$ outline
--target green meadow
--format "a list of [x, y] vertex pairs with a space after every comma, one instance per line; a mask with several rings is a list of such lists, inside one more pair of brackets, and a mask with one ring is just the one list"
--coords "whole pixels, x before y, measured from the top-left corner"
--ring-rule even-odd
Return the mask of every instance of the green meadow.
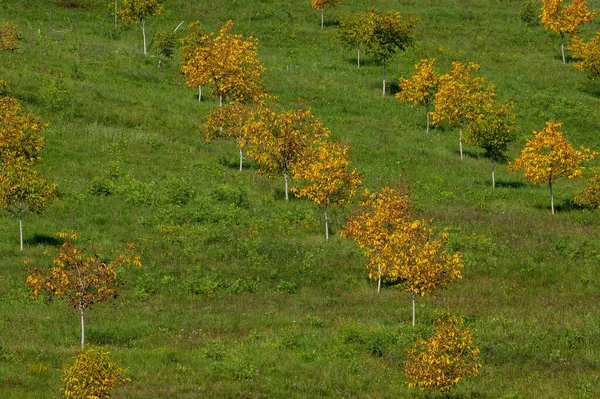
[[[417, 300], [417, 326], [412, 328], [410, 294], [388, 285], [378, 295], [375, 283], [368, 280], [365, 257], [351, 240], [337, 236], [353, 207], [332, 211], [332, 238], [325, 242], [322, 214], [308, 199], [284, 200], [283, 179], [267, 179], [249, 159], [242, 172], [237, 170], [238, 155], [234, 141], [205, 142], [199, 131], [209, 111], [218, 106], [218, 98], [205, 94], [201, 103], [179, 72], [179, 53], [160, 65], [150, 39], [150, 54], [144, 57], [139, 26], [115, 26], [109, 0], [1, 0], [0, 22], [13, 21], [22, 39], [18, 52], [0, 51], [0, 75], [9, 85], [8, 93], [49, 124], [41, 168], [45, 178], [58, 184], [59, 198], [40, 215], [27, 214], [24, 219], [25, 249], [20, 252], [18, 221], [5, 212], [0, 215], [0, 390], [1, 398], [60, 398], [61, 372], [79, 349], [80, 325], [78, 311], [50, 298], [31, 299], [26, 283], [25, 257], [39, 267], [49, 267], [57, 251], [57, 231], [79, 231], [78, 245], [109, 259], [129, 242], [135, 242], [144, 266], [121, 269], [118, 297], [86, 310], [86, 343], [105, 346], [132, 382], [114, 391], [114, 398], [442, 398], [408, 388], [403, 372], [406, 350], [417, 337], [426, 337], [444, 309], [464, 317], [480, 350], [481, 374], [465, 380], [449, 393], [449, 398], [600, 398], [600, 213], [575, 206], [572, 199], [600, 164], [592, 161], [581, 180], [559, 180], [555, 185], [556, 215], [551, 216], [548, 187], [531, 185], [501, 164], [496, 169], [497, 187], [491, 187], [491, 166], [481, 150], [467, 146], [462, 162], [458, 153], [458, 131], [444, 126], [425, 133], [425, 110], [394, 99], [399, 77], [409, 77], [419, 59], [436, 57], [440, 72], [448, 71], [452, 61], [475, 62], [481, 65], [480, 75], [495, 85], [500, 98], [514, 102], [519, 130], [517, 140], [510, 146], [509, 159], [516, 158], [528, 138], [548, 120], [560, 121], [570, 142], [600, 150], [600, 86], [560, 59], [560, 36], [520, 19], [521, 0], [347, 0], [325, 12], [325, 28], [320, 29], [320, 12], [312, 9], [309, 0], [166, 0], [164, 13], [147, 21], [148, 36], [184, 23], [177, 35], [182, 38], [188, 23], [198, 19], [205, 31], [216, 31], [228, 18], [235, 21], [234, 33], [257, 37], [266, 86], [284, 110], [306, 103], [337, 139], [350, 146], [352, 163], [362, 176], [362, 187], [374, 190], [407, 182], [417, 217], [433, 219], [437, 230], [450, 232], [449, 247], [464, 254], [464, 278], [445, 289]], [[381, 97], [381, 66], [366, 55], [357, 69], [355, 50], [342, 47], [336, 29], [340, 16], [374, 7], [379, 11], [394, 10], [417, 18], [414, 46], [388, 63], [389, 95]], [[598, 21], [581, 28], [585, 38], [600, 29]], [[590, 7], [600, 11], [600, 0], [589, 0]]]

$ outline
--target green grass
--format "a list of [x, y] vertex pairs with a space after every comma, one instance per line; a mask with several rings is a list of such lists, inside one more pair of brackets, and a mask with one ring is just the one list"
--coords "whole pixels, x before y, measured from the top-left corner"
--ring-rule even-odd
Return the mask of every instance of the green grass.
[[[237, 172], [235, 143], [224, 141], [205, 144], [197, 128], [219, 101], [212, 96], [199, 104], [194, 90], [186, 88], [175, 58], [159, 69], [157, 57], [143, 57], [141, 31], [135, 26], [115, 30], [109, 7], [92, 0], [29, 2], [16, 0], [0, 4], [1, 19], [15, 22], [23, 39], [17, 53], [0, 52], [0, 74], [10, 85], [10, 94], [50, 124], [41, 167], [46, 177], [59, 184], [60, 198], [41, 215], [25, 216], [25, 251], [18, 251], [18, 222], [5, 214], [0, 215], [0, 321], [0, 393], [3, 398], [60, 397], [60, 370], [78, 350], [79, 334], [78, 314], [61, 302], [30, 301], [22, 258], [32, 258], [39, 267], [51, 264], [55, 233], [69, 228], [81, 232], [80, 244], [109, 257], [132, 240], [143, 255], [144, 267], [121, 270], [120, 296], [87, 311], [87, 334], [89, 343], [106, 345], [117, 363], [126, 367], [133, 382], [115, 392], [115, 397], [141, 398], [252, 397], [442, 397], [408, 390], [403, 373], [404, 351], [418, 335], [426, 335], [440, 311], [446, 309], [465, 317], [481, 350], [482, 374], [460, 384], [450, 398], [595, 398], [600, 396], [600, 352], [599, 213], [573, 208], [570, 198], [585, 182], [561, 180], [556, 185], [557, 216], [550, 215], [547, 187], [530, 185], [500, 164], [497, 173], [498, 187], [492, 190], [489, 163], [478, 149], [468, 147], [464, 161], [458, 157], [458, 133], [447, 127], [425, 134], [425, 111], [380, 95], [381, 67], [366, 56], [366, 66], [356, 69], [354, 51], [340, 47], [334, 27], [341, 14], [361, 10], [364, 2], [348, 0], [326, 13], [326, 28], [320, 30], [320, 14], [310, 8], [310, 1], [167, 1], [165, 14], [148, 21], [149, 34], [199, 19], [206, 30], [215, 30], [229, 17], [237, 23], [234, 31], [259, 38], [259, 57], [267, 69], [264, 81], [283, 109], [294, 109], [300, 100], [311, 104], [313, 112], [332, 130], [332, 135], [350, 145], [353, 163], [370, 189], [407, 181], [417, 213], [450, 232], [450, 246], [464, 254], [464, 279], [440, 293], [417, 300], [417, 328], [410, 327], [410, 297], [388, 286], [378, 296], [374, 285], [366, 280], [365, 260], [351, 241], [334, 236], [326, 245], [320, 212], [306, 200], [283, 201], [283, 182], [258, 175], [251, 160], [243, 172]], [[411, 75], [413, 65], [423, 57], [436, 57], [446, 71], [453, 60], [478, 62], [483, 76], [496, 85], [500, 97], [516, 102], [520, 138], [510, 147], [510, 158], [517, 156], [526, 139], [549, 119], [561, 121], [572, 143], [600, 149], [600, 87], [560, 60], [559, 37], [538, 26], [528, 26], [519, 20], [520, 0], [377, 0], [377, 10], [395, 9], [418, 18], [415, 47], [400, 55], [387, 67], [390, 82]], [[349, 210], [336, 210], [332, 216], [334, 233], [340, 229]], [[587, 37], [600, 27], [597, 22], [582, 29]], [[600, 1], [589, 1], [592, 7], [600, 10]]]

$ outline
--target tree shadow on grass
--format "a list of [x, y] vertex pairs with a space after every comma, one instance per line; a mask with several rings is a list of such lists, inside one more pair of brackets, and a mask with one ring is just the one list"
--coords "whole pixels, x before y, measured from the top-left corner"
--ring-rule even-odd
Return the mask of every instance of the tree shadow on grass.
[[517, 181], [508, 181], [496, 180], [496, 187], [503, 188], [507, 188], [520, 189], [525, 187], [526, 185], [525, 183]]
[[[230, 169], [234, 169], [239, 171], [240, 165], [239, 160], [239, 156], [237, 157], [219, 156], [218, 161], [219, 164]], [[254, 168], [253, 163], [248, 160], [244, 158], [243, 161], [242, 170], [253, 170]]]
[[[578, 204], [570, 198], [567, 198], [559, 203], [555, 203], [554, 208], [556, 213], [561, 213], [576, 212], [584, 210], [589, 208], [587, 208]], [[551, 212], [551, 207], [549, 199], [547, 205], [539, 204], [535, 205], [536, 209], [544, 210], [548, 210], [548, 212]]]
[[61, 245], [64, 241], [58, 237], [50, 236], [43, 234], [36, 234], [32, 237], [28, 238], [24, 240], [24, 244], [31, 246], [41, 245], [48, 246], [57, 246]]
[[340, 24], [339, 20], [334, 18], [328, 19], [326, 15], [324, 21], [324, 28], [326, 27], [330, 27], [339, 26]]

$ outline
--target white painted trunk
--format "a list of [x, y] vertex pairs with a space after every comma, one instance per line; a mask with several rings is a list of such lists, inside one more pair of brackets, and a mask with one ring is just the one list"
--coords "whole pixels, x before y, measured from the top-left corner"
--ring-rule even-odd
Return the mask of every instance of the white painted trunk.
[[198, 87], [199, 93], [199, 97], [198, 98], [200, 103], [202, 100], [202, 86], [200, 85]]
[[329, 237], [329, 225], [328, 212], [327, 208], [324, 209], [325, 227], [326, 241], [328, 241]]
[[429, 108], [427, 108], [427, 113], [426, 117], [427, 119], [427, 123], [426, 132], [429, 133], [430, 131], [430, 115]]
[[222, 107], [223, 103], [223, 96], [221, 93], [219, 96], [219, 106]]
[[115, 29], [119, 28], [118, 27], [118, 0], [115, 0], [114, 5], [114, 19]]
[[495, 160], [492, 160], [492, 187], [495, 188]]
[[384, 62], [383, 67], [383, 90], [382, 95], [385, 96], [386, 94], [386, 66]]
[[324, 25], [324, 9], [321, 9], [321, 29], [323, 29]]
[[463, 141], [462, 137], [463, 129], [462, 124], [459, 131], [459, 143], [460, 155], [462, 161], [463, 159]]
[[84, 348], [85, 340], [85, 329], [84, 314], [84, 310], [82, 306], [80, 309], [81, 328], [81, 345], [82, 349]]
[[145, 20], [142, 20], [141, 25], [141, 27], [143, 35], [143, 47], [144, 55], [147, 55], [147, 44], [145, 26]]
[[287, 168], [284, 172], [284, 179], [285, 197], [286, 201], [289, 201], [288, 186], [289, 186], [288, 179], [288, 175]]
[[20, 209], [19, 214], [19, 223], [20, 241], [20, 250], [23, 251], [23, 226], [22, 219], [23, 213]]
[[359, 46], [357, 53], [357, 60], [358, 68], [360, 68], [360, 48]]
[[551, 212], [553, 216], [555, 213], [554, 204], [553, 191], [552, 182], [553, 181], [549, 180], [550, 202], [551, 200]]
[[561, 49], [563, 64], [566, 64], [565, 47], [565, 40], [564, 35], [565, 34], [561, 33]]
[[377, 292], [380, 293], [381, 286], [382, 280], [381, 268], [381, 264], [379, 264], [378, 267], [378, 283]]
[[239, 149], [239, 171], [242, 171], [243, 169], [243, 151], [241, 147]]

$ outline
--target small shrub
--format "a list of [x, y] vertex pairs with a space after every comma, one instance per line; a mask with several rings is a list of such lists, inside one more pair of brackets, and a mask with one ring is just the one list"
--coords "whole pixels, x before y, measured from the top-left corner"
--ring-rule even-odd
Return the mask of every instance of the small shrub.
[[164, 30], [156, 33], [153, 40], [153, 48], [155, 53], [162, 59], [168, 59], [173, 57], [176, 43], [176, 39], [175, 32], [168, 30]]
[[138, 299], [146, 299], [150, 296], [158, 292], [159, 286], [159, 282], [151, 275], [147, 273], [138, 278], [134, 292], [134, 296]]
[[0, 26], [0, 50], [15, 51], [19, 49], [18, 43], [20, 39], [19, 35], [16, 33], [16, 29], [15, 25], [11, 22], [6, 22]]
[[222, 184], [218, 186], [212, 191], [211, 196], [215, 201], [222, 202], [232, 204], [240, 208], [249, 208], [249, 203], [248, 196], [246, 191], [238, 187], [231, 187], [231, 186]]
[[179, 206], [183, 206], [189, 203], [192, 198], [194, 197], [195, 193], [190, 183], [184, 179], [176, 177], [168, 177], [165, 183], [165, 189], [168, 203]]
[[110, 398], [110, 393], [114, 388], [131, 381], [127, 378], [122, 377], [124, 369], [117, 367], [109, 357], [109, 352], [99, 348], [91, 347], [84, 351], [80, 351], [76, 357], [74, 363], [69, 367], [64, 369], [63, 374], [62, 381], [64, 385], [63, 392], [66, 399], [72, 398], [74, 399], [85, 398]]
[[298, 284], [294, 282], [283, 280], [281, 280], [277, 286], [277, 290], [284, 293], [293, 294], [297, 293], [299, 289]]
[[539, 24], [539, 11], [540, 6], [539, 2], [530, 0], [525, 0], [522, 4], [519, 11], [519, 17], [521, 21], [530, 26]]
[[370, 354], [374, 356], [381, 357], [390, 352], [391, 348], [397, 343], [397, 339], [396, 335], [390, 332], [384, 331], [376, 331], [371, 333], [367, 340], [367, 346]]
[[204, 275], [200, 267], [197, 267], [192, 270], [188, 271], [188, 276], [184, 280], [183, 284], [185, 292], [195, 295], [211, 296], [215, 294], [224, 287], [223, 282], [215, 276], [209, 275]]

